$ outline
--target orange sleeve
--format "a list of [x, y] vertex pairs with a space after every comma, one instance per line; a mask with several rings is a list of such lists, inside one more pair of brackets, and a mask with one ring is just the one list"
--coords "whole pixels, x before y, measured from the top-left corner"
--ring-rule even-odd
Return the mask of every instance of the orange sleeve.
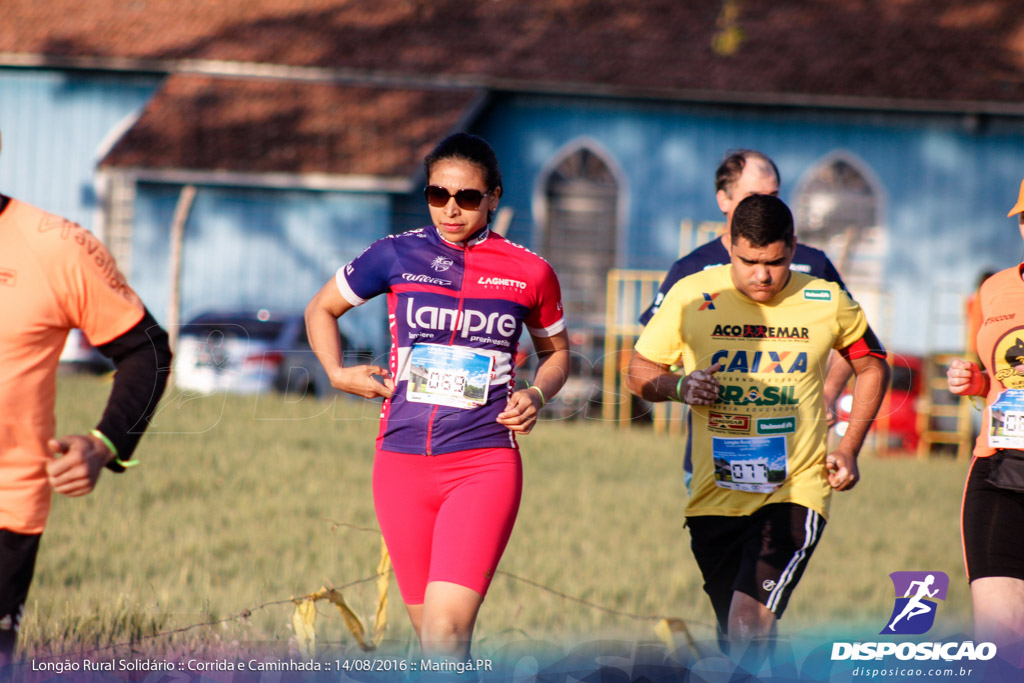
[[977, 336], [982, 324], [982, 316], [979, 292], [975, 292], [968, 299], [966, 307], [966, 326], [967, 330], [966, 347], [969, 352], [977, 355]]
[[93, 234], [76, 224], [64, 221], [60, 229], [41, 236], [46, 242], [46, 250], [50, 255], [45, 266], [57, 300], [73, 326], [80, 328], [94, 347], [111, 341], [129, 330], [142, 319], [145, 309], [140, 299], [127, 283], [108, 250]]

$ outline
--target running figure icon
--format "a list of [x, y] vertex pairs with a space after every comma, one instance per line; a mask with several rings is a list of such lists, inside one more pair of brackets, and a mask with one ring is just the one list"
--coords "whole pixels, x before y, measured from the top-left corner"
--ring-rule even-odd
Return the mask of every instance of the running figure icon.
[[[905, 617], [909, 619], [922, 614], [926, 614], [934, 610], [934, 604], [923, 602], [924, 597], [933, 597], [940, 591], [937, 587], [934, 591], [929, 591], [929, 587], [935, 582], [934, 574], [928, 574], [924, 580], [911, 582], [904, 596], [910, 598], [900, 613], [889, 625], [889, 630], [894, 631], [896, 623]], [[915, 594], [911, 597], [911, 593], [917, 586]]]

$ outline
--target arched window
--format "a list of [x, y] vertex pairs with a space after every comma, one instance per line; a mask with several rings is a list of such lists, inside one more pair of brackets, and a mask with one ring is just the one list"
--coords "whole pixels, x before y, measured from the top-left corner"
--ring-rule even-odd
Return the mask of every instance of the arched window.
[[541, 255], [549, 261], [559, 277], [567, 321], [572, 325], [596, 328], [604, 327], [605, 317], [607, 273], [616, 262], [617, 227], [619, 219], [619, 185], [609, 164], [590, 146], [582, 146], [558, 160], [542, 180], [543, 210], [543, 231], [539, 244]]
[[879, 185], [862, 162], [845, 153], [836, 153], [813, 167], [800, 182], [797, 189], [794, 215], [798, 240], [825, 251], [856, 296], [860, 284], [873, 289], [881, 286], [882, 269], [887, 246], [887, 237], [883, 225]]

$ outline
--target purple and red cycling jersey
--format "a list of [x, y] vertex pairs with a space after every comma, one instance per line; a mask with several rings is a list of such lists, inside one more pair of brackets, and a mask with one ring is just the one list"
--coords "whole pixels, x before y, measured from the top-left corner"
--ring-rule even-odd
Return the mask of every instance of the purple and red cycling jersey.
[[[483, 447], [517, 447], [513, 433], [495, 420], [504, 409], [513, 386], [514, 360], [523, 324], [534, 337], [551, 337], [565, 328], [558, 281], [549, 264], [537, 255], [485, 229], [474, 238], [458, 245], [447, 242], [430, 226], [383, 238], [370, 245], [359, 257], [337, 271], [336, 283], [344, 299], [356, 306], [375, 296], [386, 293], [392, 344], [388, 366], [396, 385], [393, 396], [383, 404], [377, 447], [388, 451], [431, 455]], [[424, 370], [410, 361], [421, 356], [422, 347], [434, 345], [472, 350], [477, 358], [493, 357], [485, 399], [479, 407], [468, 408], [409, 400], [417, 386], [416, 373]]]

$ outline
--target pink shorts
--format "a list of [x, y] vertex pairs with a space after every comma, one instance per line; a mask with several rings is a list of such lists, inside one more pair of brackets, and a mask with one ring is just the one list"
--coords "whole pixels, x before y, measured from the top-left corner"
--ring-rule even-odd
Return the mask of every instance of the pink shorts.
[[465, 586], [485, 596], [510, 535], [518, 512], [522, 488], [522, 467], [519, 451], [509, 448], [480, 448], [432, 456], [406, 454], [377, 449], [375, 456], [373, 482], [375, 508], [403, 599], [409, 605], [423, 604], [427, 584], [432, 581], [443, 581]]

